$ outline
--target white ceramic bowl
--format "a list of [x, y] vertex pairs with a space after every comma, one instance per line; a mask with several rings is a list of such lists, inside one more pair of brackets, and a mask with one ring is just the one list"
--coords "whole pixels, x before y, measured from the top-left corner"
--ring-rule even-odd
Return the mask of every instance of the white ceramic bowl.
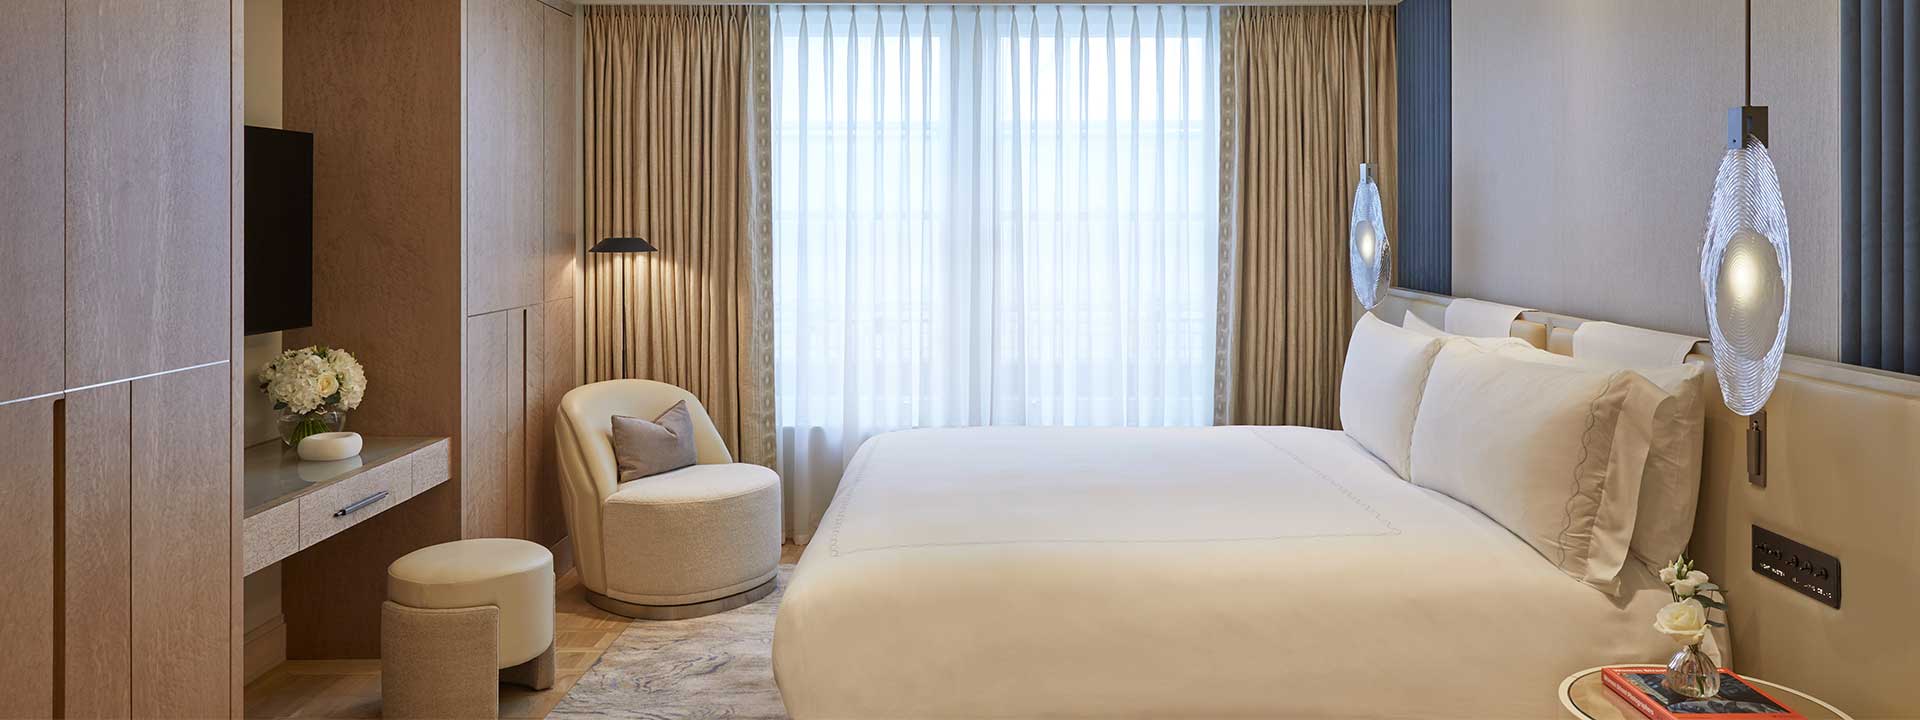
[[302, 460], [310, 462], [321, 462], [341, 460], [359, 455], [363, 447], [362, 436], [353, 432], [327, 432], [311, 435], [301, 440], [296, 451]]

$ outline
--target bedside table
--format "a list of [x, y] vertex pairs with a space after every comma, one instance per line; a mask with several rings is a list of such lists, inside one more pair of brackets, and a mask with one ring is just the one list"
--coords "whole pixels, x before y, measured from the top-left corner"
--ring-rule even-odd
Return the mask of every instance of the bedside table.
[[[1560, 684], [1559, 695], [1561, 701], [1572, 717], [1584, 720], [1645, 720], [1645, 716], [1622, 700], [1604, 686], [1601, 673], [1602, 667], [1646, 667], [1646, 665], [1616, 665], [1590, 668], [1571, 675]], [[1782, 704], [1811, 720], [1852, 720], [1849, 716], [1821, 700], [1787, 687], [1741, 674], [1742, 679], [1762, 689]]]

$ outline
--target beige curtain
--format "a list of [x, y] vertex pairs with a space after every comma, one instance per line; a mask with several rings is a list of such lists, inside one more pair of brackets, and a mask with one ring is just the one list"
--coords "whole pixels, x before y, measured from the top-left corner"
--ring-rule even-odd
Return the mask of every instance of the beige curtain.
[[655, 254], [588, 255], [585, 270], [585, 353], [588, 381], [644, 377], [684, 387], [702, 400], [737, 460], [771, 466], [776, 461], [773, 407], [767, 50], [767, 12], [764, 7], [620, 6], [585, 6], [584, 84], [585, 240], [590, 244], [608, 236], [642, 236], [659, 249]]
[[[1348, 219], [1361, 161], [1376, 165], [1389, 234], [1394, 230], [1397, 187], [1393, 8], [1337, 7], [1230, 7], [1223, 26], [1221, 319], [1216, 388], [1217, 423], [1338, 427], [1337, 388], [1346, 344], [1356, 313], [1347, 260]], [[1366, 130], [1361, 130], [1364, 95]]]

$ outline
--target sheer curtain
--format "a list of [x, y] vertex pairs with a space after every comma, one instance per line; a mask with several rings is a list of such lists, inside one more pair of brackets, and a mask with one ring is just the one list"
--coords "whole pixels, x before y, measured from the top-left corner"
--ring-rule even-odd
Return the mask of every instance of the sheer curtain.
[[875, 434], [901, 428], [979, 425], [1203, 425], [1213, 421], [1219, 226], [1219, 9], [1175, 6], [774, 6], [771, 19], [776, 413], [791, 535], [808, 540], [859, 443]]

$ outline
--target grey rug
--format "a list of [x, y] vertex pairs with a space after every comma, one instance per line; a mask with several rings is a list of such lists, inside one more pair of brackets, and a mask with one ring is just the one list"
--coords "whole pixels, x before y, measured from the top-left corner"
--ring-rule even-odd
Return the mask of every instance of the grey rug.
[[634, 621], [548, 716], [552, 718], [719, 719], [759, 719], [786, 720], [787, 716], [771, 668], [771, 647], [776, 611], [790, 577], [792, 565], [780, 566], [775, 592], [755, 603], [723, 613], [689, 620], [666, 622]]

